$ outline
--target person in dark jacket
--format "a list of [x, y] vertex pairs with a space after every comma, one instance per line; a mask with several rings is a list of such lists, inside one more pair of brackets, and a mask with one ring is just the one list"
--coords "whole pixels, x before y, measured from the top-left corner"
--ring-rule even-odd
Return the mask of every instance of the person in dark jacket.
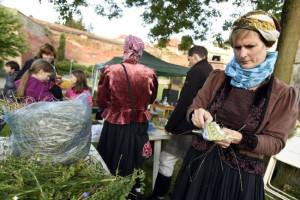
[[14, 82], [17, 75], [20, 69], [20, 67], [18, 63], [14, 61], [9, 61], [5, 63], [4, 69], [7, 73], [6, 78], [6, 82], [3, 90], [0, 96], [1, 99], [4, 99], [9, 102], [13, 101], [16, 92], [16, 88]]
[[18, 74], [15, 80], [17, 80], [21, 79], [23, 75], [31, 66], [34, 61], [41, 58], [49, 62], [53, 65], [54, 64], [54, 60], [56, 57], [56, 51], [54, 47], [50, 44], [48, 43], [44, 43], [46, 44], [41, 45], [35, 57], [26, 61], [24, 65]]
[[[0, 99], [3, 99], [8, 102], [11, 102], [15, 100], [16, 87], [14, 83], [16, 77], [20, 69], [20, 67], [18, 63], [14, 61], [8, 61], [7, 63], [6, 61], [4, 68], [5, 72], [7, 72], [6, 78], [6, 82], [3, 90], [0, 94]], [[1, 119], [0, 120], [0, 131], [1, 131], [5, 124], [5, 121]]]
[[183, 87], [176, 107], [169, 120], [165, 128], [166, 133], [172, 135], [166, 147], [162, 152], [160, 158], [159, 170], [154, 189], [153, 194], [147, 199], [164, 199], [168, 192], [171, 182], [174, 166], [176, 162], [179, 158], [183, 158], [185, 153], [189, 147], [192, 136], [186, 134], [194, 128], [191, 124], [187, 122], [186, 117], [186, 113], [188, 108], [192, 103], [193, 99], [196, 95], [199, 89], [201, 89], [205, 81], [213, 69], [211, 65], [208, 63], [207, 58], [208, 53], [206, 48], [202, 46], [193, 46], [188, 52], [188, 58], [190, 69], [187, 74], [185, 82]]

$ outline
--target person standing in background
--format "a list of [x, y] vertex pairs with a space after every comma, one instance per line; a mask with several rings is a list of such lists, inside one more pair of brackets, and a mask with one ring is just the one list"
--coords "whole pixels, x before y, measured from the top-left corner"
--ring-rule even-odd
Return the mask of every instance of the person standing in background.
[[49, 62], [53, 65], [54, 65], [54, 60], [56, 57], [56, 51], [54, 47], [50, 44], [48, 43], [44, 43], [46, 44], [41, 45], [35, 57], [26, 61], [24, 65], [18, 74], [15, 80], [17, 80], [21, 79], [23, 75], [31, 66], [34, 61], [38, 59], [43, 59]]
[[[152, 153], [152, 149], [147, 132], [148, 124], [150, 117], [150, 112], [147, 108], [149, 104], [153, 103], [156, 98], [158, 85], [157, 76], [154, 70], [138, 63], [143, 53], [144, 47], [143, 40], [134, 36], [128, 35], [125, 40], [123, 49], [124, 51], [123, 63], [104, 67], [102, 71], [98, 87], [98, 92], [96, 102], [99, 107], [104, 109], [102, 116], [105, 120], [97, 149], [104, 160], [111, 173], [115, 175], [125, 176], [133, 173], [133, 169], [142, 169], [144, 161], [150, 157]], [[138, 199], [140, 192], [140, 183], [139, 180], [127, 199]]]
[[[192, 130], [194, 126], [187, 122], [186, 117], [187, 109], [192, 103], [193, 99], [196, 95], [199, 89], [201, 89], [204, 83], [209, 75], [213, 69], [211, 65], [207, 61], [208, 52], [206, 48], [202, 46], [196, 46], [196, 45], [189, 49], [187, 58], [189, 63], [189, 67], [191, 68], [187, 73], [186, 79], [182, 88], [178, 102], [169, 120], [165, 127], [166, 134], [172, 134], [171, 138], [165, 148], [162, 152], [160, 156], [160, 161], [158, 175], [156, 179], [155, 186], [153, 192], [151, 196], [146, 199], [151, 200], [158, 200], [165, 199], [169, 189], [171, 182], [174, 166], [179, 158], [183, 158], [190, 144], [192, 137], [188, 132]], [[181, 134], [186, 133], [182, 135], [175, 135], [177, 134]]]

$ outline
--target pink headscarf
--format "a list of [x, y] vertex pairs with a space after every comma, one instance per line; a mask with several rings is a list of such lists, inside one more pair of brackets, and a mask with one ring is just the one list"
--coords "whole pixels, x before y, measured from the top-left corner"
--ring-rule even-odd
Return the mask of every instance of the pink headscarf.
[[124, 56], [123, 61], [124, 62], [135, 64], [136, 64], [141, 57], [143, 53], [144, 48], [144, 44], [142, 40], [140, 38], [130, 35], [126, 37], [123, 48], [124, 52]]

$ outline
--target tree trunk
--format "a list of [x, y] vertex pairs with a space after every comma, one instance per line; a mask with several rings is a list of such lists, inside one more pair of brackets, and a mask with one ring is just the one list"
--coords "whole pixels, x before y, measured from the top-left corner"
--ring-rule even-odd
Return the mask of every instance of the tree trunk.
[[293, 69], [293, 65], [294, 63], [300, 37], [300, 0], [285, 0], [282, 11], [281, 19], [281, 23], [282, 29], [278, 42], [277, 50], [279, 53], [277, 61], [275, 66], [274, 75], [281, 80], [290, 85], [291, 76]]

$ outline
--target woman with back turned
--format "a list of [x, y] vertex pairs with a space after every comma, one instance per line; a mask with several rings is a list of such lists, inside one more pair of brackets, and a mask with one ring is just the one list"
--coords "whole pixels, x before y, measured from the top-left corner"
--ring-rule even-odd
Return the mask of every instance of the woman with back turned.
[[[100, 78], [96, 102], [99, 107], [105, 109], [102, 116], [105, 120], [100, 139], [99, 144], [97, 148], [112, 174], [117, 174], [123, 176], [132, 174], [134, 169], [141, 169], [143, 166], [143, 162], [151, 156], [152, 151], [147, 132], [148, 122], [150, 116], [150, 112], [146, 107], [156, 99], [158, 83], [155, 71], [137, 62], [142, 56], [144, 45], [143, 40], [134, 36], [130, 35], [125, 38], [123, 63], [104, 67]], [[140, 191], [140, 186], [139, 181], [133, 189], [132, 193], [136, 195], [131, 195], [127, 198], [132, 199], [139, 195]]]

